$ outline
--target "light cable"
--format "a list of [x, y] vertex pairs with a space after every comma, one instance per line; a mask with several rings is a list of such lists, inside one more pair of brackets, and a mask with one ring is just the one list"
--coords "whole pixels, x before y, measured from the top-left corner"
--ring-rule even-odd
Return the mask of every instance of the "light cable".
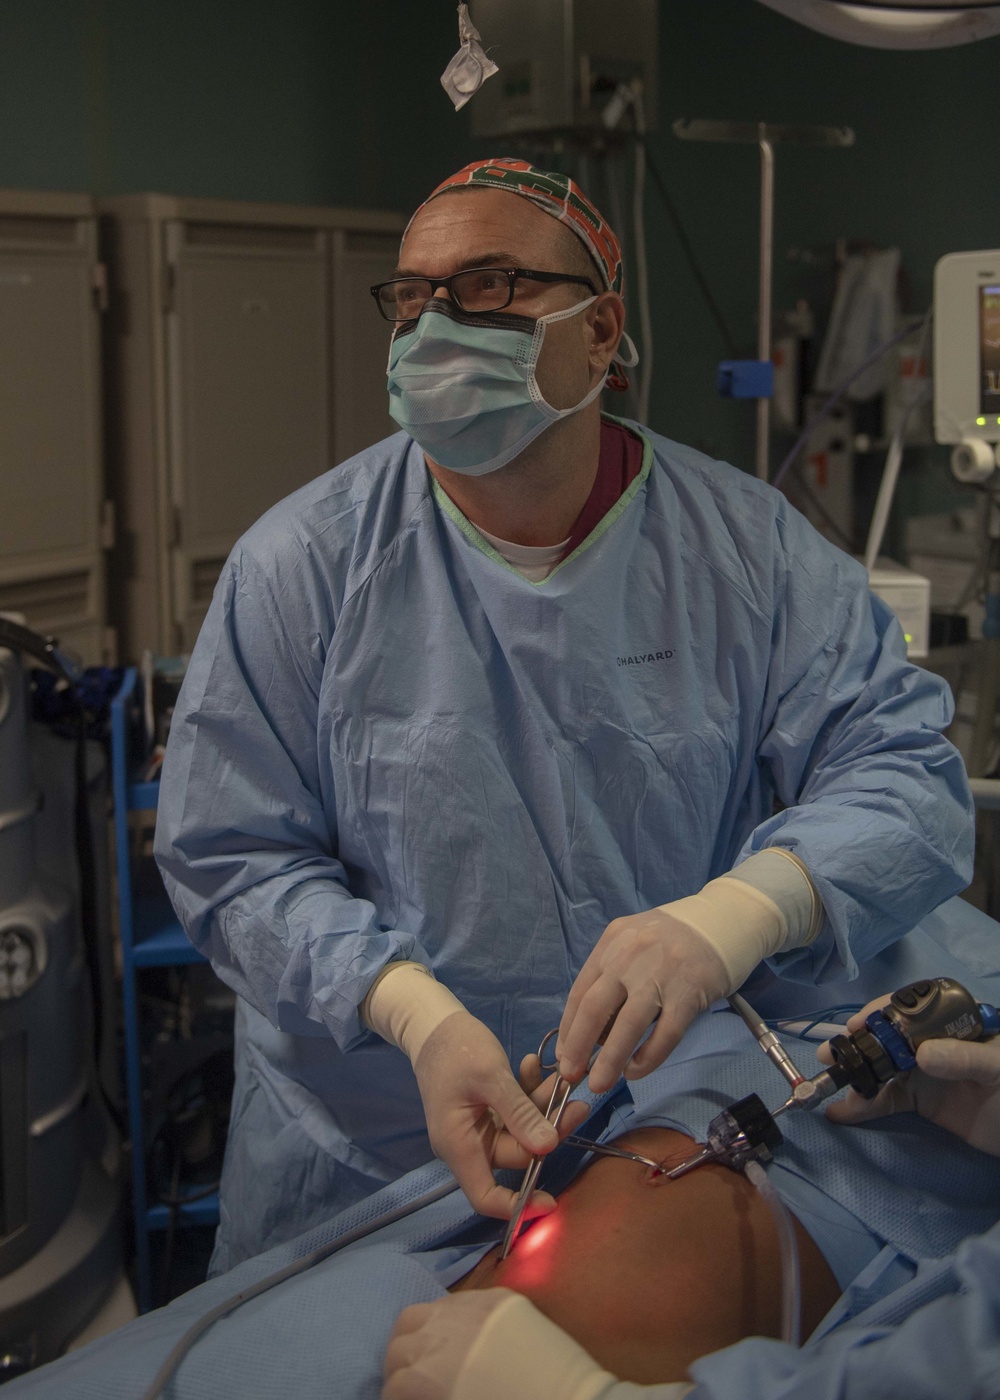
[[243, 1304], [320, 1263], [346, 1247], [359, 1241], [375, 1231], [395, 1223], [427, 1205], [432, 1204], [459, 1189], [457, 1181], [450, 1176], [445, 1182], [406, 1205], [398, 1207], [316, 1249], [224, 1300], [205, 1314], [182, 1335], [161, 1365], [149, 1387], [142, 1393], [141, 1400], [159, 1400], [178, 1368], [195, 1344], [215, 1322], [228, 1315]]

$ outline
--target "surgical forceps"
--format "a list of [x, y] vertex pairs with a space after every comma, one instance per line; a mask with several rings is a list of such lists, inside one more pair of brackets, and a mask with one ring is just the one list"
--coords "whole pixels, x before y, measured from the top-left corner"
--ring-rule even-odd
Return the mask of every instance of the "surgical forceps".
[[[544, 1162], [544, 1156], [535, 1156], [531, 1161], [525, 1173], [524, 1179], [505, 1233], [500, 1257], [502, 1261], [507, 1258], [521, 1228], [525, 1214]], [[574, 1085], [557, 1073], [545, 1116], [554, 1127], [558, 1128]], [[557, 1063], [545, 1064], [544, 1055], [548, 1044], [558, 1033], [558, 1027], [546, 1033], [538, 1049], [538, 1059], [543, 1073], [559, 1069]]]

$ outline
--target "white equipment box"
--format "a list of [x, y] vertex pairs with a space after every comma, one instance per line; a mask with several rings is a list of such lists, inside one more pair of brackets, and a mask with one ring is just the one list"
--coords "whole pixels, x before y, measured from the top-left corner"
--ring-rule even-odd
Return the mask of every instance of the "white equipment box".
[[934, 278], [934, 425], [937, 442], [956, 445], [952, 458], [952, 469], [959, 481], [980, 482], [992, 475], [994, 464], [993, 444], [1000, 442], [1000, 249], [948, 254], [936, 263]]
[[899, 620], [906, 640], [908, 657], [912, 660], [926, 657], [929, 649], [930, 596], [930, 580], [887, 558], [879, 558], [869, 576], [869, 586], [893, 611]]

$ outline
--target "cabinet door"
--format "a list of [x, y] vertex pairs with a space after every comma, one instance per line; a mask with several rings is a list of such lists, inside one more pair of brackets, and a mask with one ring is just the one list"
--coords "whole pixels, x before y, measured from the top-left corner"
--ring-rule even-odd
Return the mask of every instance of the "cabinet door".
[[103, 488], [100, 415], [99, 314], [95, 297], [96, 239], [93, 219], [0, 215], [0, 610], [20, 612], [34, 629], [55, 635], [89, 663], [100, 663], [104, 641], [105, 589], [101, 531]]
[[173, 574], [178, 643], [187, 648], [193, 643], [226, 555], [241, 534], [272, 505], [330, 466], [330, 385], [328, 267], [327, 236], [318, 229], [176, 223], [168, 226], [168, 378], [171, 488], [175, 512]]
[[371, 284], [390, 279], [396, 266], [400, 235], [396, 234], [337, 231], [333, 236], [333, 316], [335, 461], [340, 462], [399, 429], [389, 416], [385, 373], [392, 327], [380, 315], [370, 292]]

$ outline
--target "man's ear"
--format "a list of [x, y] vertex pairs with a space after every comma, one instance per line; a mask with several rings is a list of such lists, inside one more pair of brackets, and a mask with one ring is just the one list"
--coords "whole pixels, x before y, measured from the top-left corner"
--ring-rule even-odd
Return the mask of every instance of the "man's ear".
[[624, 303], [616, 292], [602, 293], [590, 309], [589, 321], [592, 333], [591, 354], [593, 361], [604, 370], [613, 358], [624, 329], [625, 319]]

